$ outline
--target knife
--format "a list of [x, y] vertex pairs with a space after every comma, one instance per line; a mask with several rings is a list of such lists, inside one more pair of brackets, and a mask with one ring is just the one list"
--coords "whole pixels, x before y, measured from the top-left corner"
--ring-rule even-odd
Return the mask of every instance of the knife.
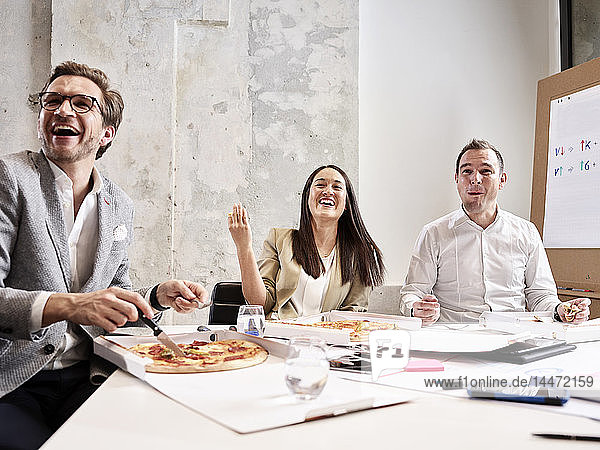
[[154, 336], [156, 336], [158, 340], [168, 348], [173, 351], [176, 356], [185, 357], [185, 353], [178, 346], [156, 323], [153, 319], [148, 318], [144, 316], [142, 312], [138, 308], [138, 315], [139, 317], [145, 325], [152, 329]]

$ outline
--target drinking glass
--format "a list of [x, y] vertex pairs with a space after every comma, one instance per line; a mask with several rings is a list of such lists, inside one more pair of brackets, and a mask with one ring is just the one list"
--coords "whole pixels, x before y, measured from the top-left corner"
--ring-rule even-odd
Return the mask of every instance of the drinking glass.
[[328, 379], [329, 365], [326, 355], [326, 348], [325, 343], [322, 339], [314, 337], [295, 337], [290, 339], [289, 346], [288, 355], [285, 362], [285, 379], [288, 389], [298, 398], [304, 400], [308, 400], [316, 398], [322, 391]]
[[252, 335], [262, 337], [264, 332], [265, 322], [265, 317], [262, 305], [242, 305], [239, 309], [237, 320], [237, 328], [238, 332]]

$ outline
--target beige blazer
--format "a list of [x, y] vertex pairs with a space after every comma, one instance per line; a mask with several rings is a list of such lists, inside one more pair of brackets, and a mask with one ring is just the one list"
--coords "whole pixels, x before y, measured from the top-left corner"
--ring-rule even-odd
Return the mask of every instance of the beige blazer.
[[[267, 291], [264, 309], [268, 319], [286, 319], [298, 317], [298, 313], [290, 299], [297, 287], [300, 275], [301, 267], [293, 258], [292, 245], [292, 229], [272, 228], [264, 242], [262, 253], [258, 261], [258, 267]], [[329, 283], [323, 300], [321, 312], [338, 309], [356, 311], [366, 311], [371, 288], [362, 284], [357, 274], [352, 281], [345, 284], [341, 283], [341, 269], [339, 258], [335, 258]]]

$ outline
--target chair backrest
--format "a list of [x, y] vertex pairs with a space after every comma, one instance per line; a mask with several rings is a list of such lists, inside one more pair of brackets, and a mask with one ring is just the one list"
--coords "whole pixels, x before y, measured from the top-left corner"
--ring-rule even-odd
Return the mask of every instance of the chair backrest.
[[212, 291], [211, 298], [212, 302], [210, 308], [208, 325], [236, 325], [239, 307], [247, 303], [243, 295], [241, 282], [236, 282], [228, 281], [226, 282], [220, 282], [215, 285]]
[[383, 314], [402, 315], [400, 304], [400, 294], [402, 285], [386, 285], [380, 286], [374, 288], [370, 295], [368, 305], [368, 312], [378, 313]]

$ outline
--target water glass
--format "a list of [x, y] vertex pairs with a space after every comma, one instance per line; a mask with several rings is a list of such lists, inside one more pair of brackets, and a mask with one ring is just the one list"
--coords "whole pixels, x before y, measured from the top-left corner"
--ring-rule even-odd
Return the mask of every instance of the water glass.
[[326, 355], [326, 348], [325, 343], [322, 339], [313, 337], [295, 337], [290, 339], [289, 346], [288, 355], [285, 362], [285, 381], [290, 392], [300, 399], [305, 400], [315, 399], [322, 391], [328, 379], [329, 365]]
[[264, 333], [265, 321], [265, 317], [263, 307], [260, 305], [242, 305], [239, 309], [237, 320], [237, 328], [238, 332], [252, 335], [262, 337]]

